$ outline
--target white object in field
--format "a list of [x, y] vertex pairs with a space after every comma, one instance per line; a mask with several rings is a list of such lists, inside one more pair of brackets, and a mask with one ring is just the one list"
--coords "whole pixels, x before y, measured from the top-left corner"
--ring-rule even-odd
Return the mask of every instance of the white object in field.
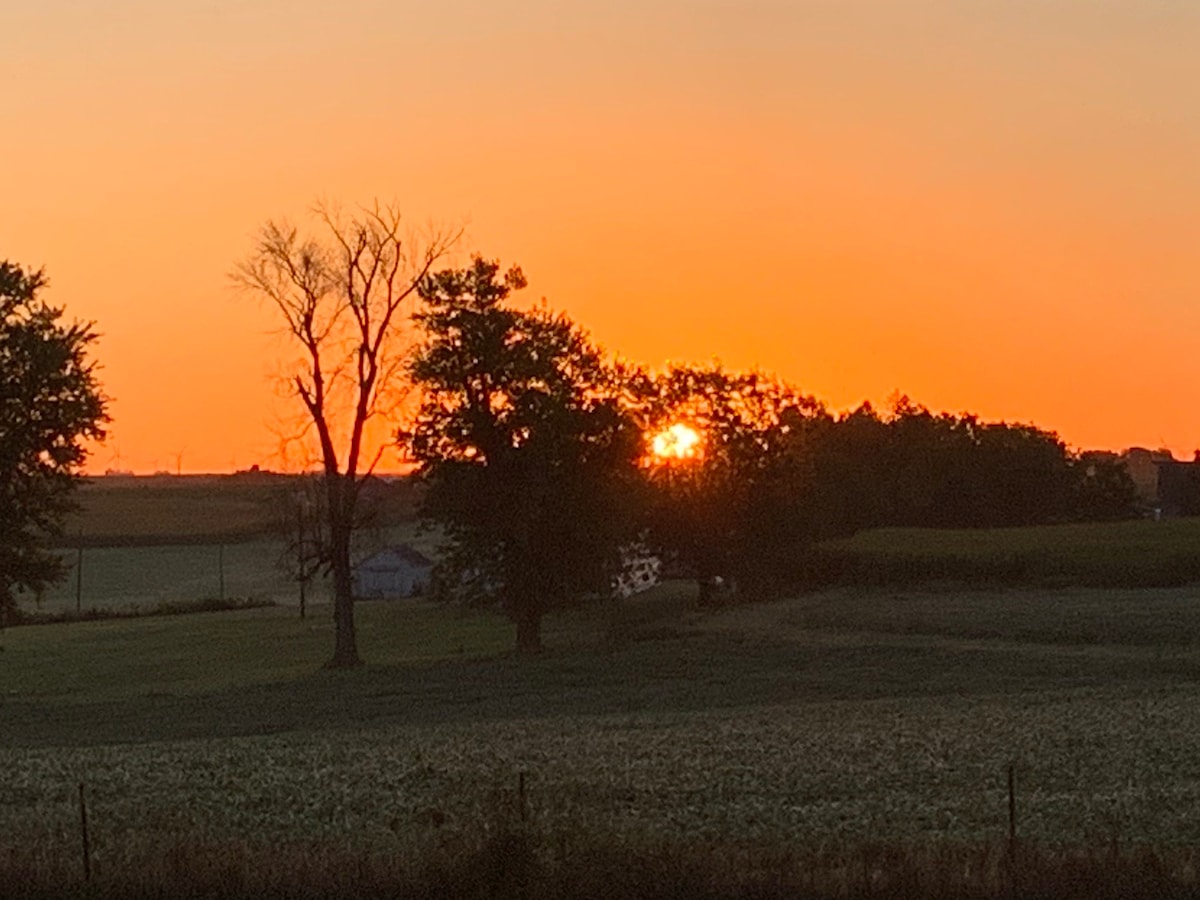
[[355, 597], [363, 599], [379, 599], [413, 597], [425, 593], [428, 589], [433, 566], [433, 562], [411, 546], [400, 544], [379, 551], [356, 565], [353, 571]]
[[660, 581], [661, 561], [658, 557], [634, 551], [625, 551], [622, 572], [614, 579], [613, 595], [620, 598], [626, 598], [655, 586]]

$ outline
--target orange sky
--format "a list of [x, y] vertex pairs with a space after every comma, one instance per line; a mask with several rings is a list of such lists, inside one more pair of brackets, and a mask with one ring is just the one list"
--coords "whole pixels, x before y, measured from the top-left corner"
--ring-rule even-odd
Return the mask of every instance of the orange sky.
[[468, 224], [464, 248], [522, 264], [535, 294], [568, 311], [608, 348], [645, 363], [712, 360], [776, 372], [840, 409], [901, 390], [932, 407], [1040, 424], [1079, 446], [1166, 445], [1189, 457], [1200, 436], [1200, 70], [1200, 5], [1186, 0], [455, 0], [435, 3], [303, 0], [0, 0], [0, 172], [0, 257], [49, 269], [52, 299], [100, 325], [104, 385], [114, 397], [112, 438], [92, 466], [190, 471], [278, 464], [270, 425], [287, 411], [270, 383], [277, 364], [270, 312], [229, 289], [226, 275], [266, 218], [299, 215], [318, 197], [350, 203], [396, 198], [414, 219]]

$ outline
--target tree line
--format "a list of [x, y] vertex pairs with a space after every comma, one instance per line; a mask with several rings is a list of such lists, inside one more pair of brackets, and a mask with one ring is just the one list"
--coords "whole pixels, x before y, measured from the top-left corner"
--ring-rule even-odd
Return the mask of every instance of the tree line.
[[[364, 485], [385, 451], [366, 439], [372, 420], [405, 421], [391, 444], [413, 463], [425, 487], [421, 515], [440, 525], [447, 542], [435, 576], [439, 596], [500, 606], [515, 623], [519, 651], [538, 650], [542, 617], [559, 605], [607, 593], [630, 554], [654, 554], [701, 585], [701, 599], [770, 597], [793, 588], [813, 544], [875, 526], [994, 527], [1119, 518], [1137, 514], [1133, 484], [1119, 460], [1071, 451], [1053, 431], [934, 411], [899, 396], [883, 413], [866, 404], [840, 415], [787, 383], [760, 373], [677, 365], [659, 373], [608, 357], [566, 314], [515, 299], [528, 284], [522, 271], [476, 255], [467, 267], [441, 266], [459, 236], [445, 231], [413, 237], [394, 208], [377, 205], [348, 218], [322, 207], [316, 237], [284, 223], [269, 222], [232, 276], [238, 285], [275, 308], [299, 357], [286, 382], [300, 412], [297, 433], [314, 441], [319, 471], [320, 561], [334, 588], [335, 667], [358, 665], [350, 548]], [[4, 263], [0, 291], [4, 302], [1, 458], [0, 608], [13, 605], [13, 590], [35, 588], [59, 573], [35, 539], [59, 529], [84, 457], [84, 440], [103, 437], [106, 402], [84, 353], [95, 337], [90, 325], [60, 325], [61, 312], [34, 300], [42, 279]], [[23, 363], [46, 379], [45, 387], [29, 387], [16, 376], [17, 334], [47, 335], [58, 355]], [[697, 439], [694, 448], [680, 455], [654, 453], [653, 440], [674, 427]], [[19, 403], [58, 411], [57, 419], [14, 415]], [[404, 406], [415, 389], [416, 409]]]
[[[1137, 514], [1133, 483], [1118, 461], [1073, 452], [1052, 432], [964, 415], [936, 414], [902, 396], [882, 415], [867, 405], [839, 416], [785, 382], [757, 373], [733, 373], [716, 366], [675, 366], [660, 374], [606, 359], [581, 330], [560, 313], [515, 308], [509, 295], [525, 285], [523, 273], [477, 257], [469, 268], [436, 273], [419, 285], [421, 340], [407, 371], [423, 397], [419, 413], [400, 439], [428, 486], [423, 513], [444, 527], [450, 551], [441, 563], [439, 586], [445, 595], [501, 604], [517, 625], [518, 649], [537, 650], [540, 618], [555, 605], [604, 592], [631, 546], [653, 553], [700, 582], [702, 602], [713, 600], [718, 583], [734, 598], [771, 597], [793, 588], [814, 543], [877, 526], [998, 527], [1128, 517]], [[658, 457], [649, 449], [649, 438], [681, 423], [701, 438], [694, 456]]]

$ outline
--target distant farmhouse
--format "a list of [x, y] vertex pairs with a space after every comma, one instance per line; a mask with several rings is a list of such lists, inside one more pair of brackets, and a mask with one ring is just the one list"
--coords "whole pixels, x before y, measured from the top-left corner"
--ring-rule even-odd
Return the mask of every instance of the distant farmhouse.
[[404, 598], [422, 595], [428, 590], [434, 562], [409, 545], [400, 544], [382, 549], [358, 563], [353, 569], [353, 583], [354, 597], [362, 599], [381, 599]]
[[1152, 450], [1135, 446], [1121, 454], [1140, 499], [1155, 517], [1200, 516], [1200, 455], [1191, 462], [1176, 460], [1168, 449]]

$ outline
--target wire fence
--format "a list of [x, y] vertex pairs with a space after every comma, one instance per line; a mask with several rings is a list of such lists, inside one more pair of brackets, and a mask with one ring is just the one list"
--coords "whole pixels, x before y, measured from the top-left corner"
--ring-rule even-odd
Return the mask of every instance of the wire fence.
[[[286, 545], [278, 539], [260, 539], [243, 542], [76, 548], [59, 550], [68, 571], [66, 579], [46, 590], [40, 597], [25, 595], [22, 605], [29, 609], [49, 613], [153, 607], [165, 603], [244, 598], [289, 605], [299, 604], [299, 585], [280, 562]], [[328, 597], [328, 579], [317, 577], [308, 582], [309, 602], [321, 602]]]

